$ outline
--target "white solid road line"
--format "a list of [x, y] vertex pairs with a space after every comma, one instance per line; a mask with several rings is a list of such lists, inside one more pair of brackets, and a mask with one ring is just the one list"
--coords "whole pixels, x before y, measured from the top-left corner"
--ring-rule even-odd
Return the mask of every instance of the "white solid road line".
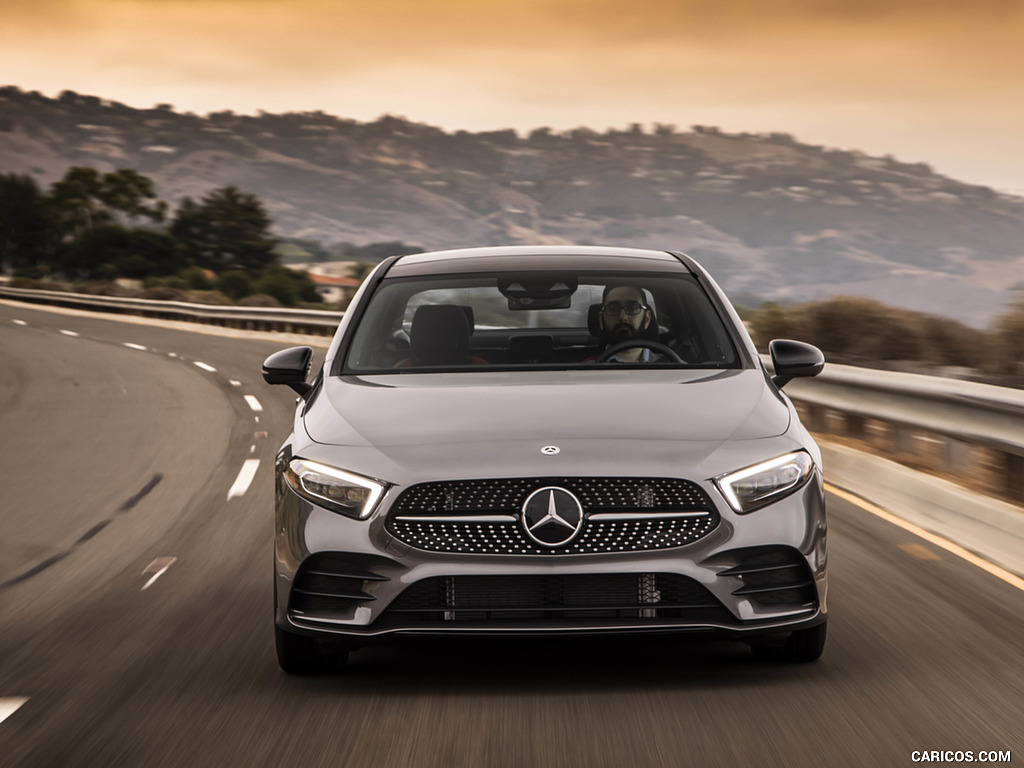
[[147, 566], [142, 573], [142, 575], [152, 574], [151, 578], [142, 586], [141, 591], [145, 590], [151, 585], [176, 561], [176, 557], [158, 557]]
[[194, 365], [200, 368], [209, 372], [216, 372], [217, 369], [203, 362], [199, 361], [194, 361]]
[[148, 351], [147, 347], [138, 344], [125, 342], [123, 346], [133, 349], [143, 351]]
[[79, 333], [69, 330], [65, 330], [63, 329], [59, 331], [62, 334], [73, 337], [78, 337]]
[[242, 496], [248, 489], [255, 475], [260, 463], [260, 459], [247, 459], [244, 463], [234, 483], [228, 493], [227, 498], [229, 500], [235, 497]]
[[17, 319], [15, 319], [11, 321], [17, 325], [22, 326], [26, 326], [28, 325], [26, 321], [21, 320]]
[[24, 704], [29, 699], [26, 697], [15, 697], [13, 698], [0, 698], [0, 722], [6, 719]]
[[826, 482], [825, 490], [892, 524], [897, 526], [970, 563], [1020, 590], [1024, 591], [1024, 579], [986, 560], [955, 543], [905, 520], [887, 511], [868, 501]]
[[264, 409], [255, 396], [249, 395], [245, 395], [244, 398], [254, 412], [260, 412]]

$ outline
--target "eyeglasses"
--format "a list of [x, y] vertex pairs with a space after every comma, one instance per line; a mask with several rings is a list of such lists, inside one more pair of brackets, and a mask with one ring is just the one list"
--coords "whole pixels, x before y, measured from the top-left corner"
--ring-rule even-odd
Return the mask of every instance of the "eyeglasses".
[[619, 302], [612, 302], [607, 304], [602, 307], [602, 311], [606, 316], [611, 317], [618, 316], [624, 309], [628, 316], [636, 316], [648, 308], [647, 306], [634, 301], [630, 301], [623, 304]]

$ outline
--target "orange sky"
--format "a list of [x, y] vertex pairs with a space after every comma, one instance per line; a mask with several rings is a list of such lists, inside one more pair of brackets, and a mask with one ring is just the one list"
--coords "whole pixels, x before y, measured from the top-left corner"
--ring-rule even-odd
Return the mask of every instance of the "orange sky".
[[488, 0], [75, 0], [0, 0], [0, 82], [54, 96], [65, 88], [144, 107], [163, 102], [200, 113], [229, 108], [239, 112], [317, 110], [368, 121], [388, 112], [451, 129], [621, 127], [633, 122], [717, 125], [728, 131], [786, 131], [805, 141], [922, 161], [949, 175], [1024, 193], [1024, 0], [521, 0], [501, 3]]

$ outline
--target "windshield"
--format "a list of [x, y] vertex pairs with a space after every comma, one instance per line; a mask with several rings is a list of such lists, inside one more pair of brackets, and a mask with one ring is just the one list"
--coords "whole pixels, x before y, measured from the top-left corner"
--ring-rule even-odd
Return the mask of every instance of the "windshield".
[[573, 273], [566, 271], [396, 278], [383, 281], [371, 298], [354, 334], [342, 373], [392, 373], [495, 369], [585, 368], [618, 365], [702, 368], [740, 368], [739, 358], [726, 326], [705, 292], [690, 275], [649, 273]]

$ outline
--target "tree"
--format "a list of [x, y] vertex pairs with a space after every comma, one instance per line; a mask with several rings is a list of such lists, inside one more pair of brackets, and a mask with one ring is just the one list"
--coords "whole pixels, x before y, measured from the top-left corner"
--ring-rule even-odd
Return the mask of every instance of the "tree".
[[71, 241], [96, 227], [110, 223], [112, 218], [110, 212], [105, 209], [100, 202], [101, 190], [101, 178], [99, 172], [94, 169], [85, 167], [71, 167], [61, 180], [52, 185], [47, 201], [51, 216], [57, 228], [61, 241]]
[[247, 273], [237, 270], [231, 270], [221, 274], [217, 284], [220, 291], [235, 301], [250, 295], [254, 292], [252, 281]]
[[71, 167], [60, 181], [54, 183], [46, 200], [46, 208], [56, 243], [56, 268], [67, 276], [82, 279], [120, 273], [121, 266], [135, 276], [167, 273], [183, 266], [170, 239], [129, 225], [142, 218], [152, 223], [163, 222], [167, 204], [157, 199], [152, 180], [129, 168], [103, 174], [89, 167]]
[[107, 279], [116, 277], [140, 278], [173, 275], [188, 266], [187, 256], [179, 243], [167, 233], [139, 228], [128, 228], [109, 224], [92, 229], [71, 243], [64, 245], [62, 267], [65, 274], [76, 279]]
[[0, 268], [20, 274], [29, 274], [35, 271], [47, 250], [48, 240], [48, 227], [44, 197], [35, 181], [30, 176], [10, 174], [0, 176]]
[[307, 273], [298, 271], [281, 266], [277, 266], [267, 270], [254, 287], [255, 292], [272, 296], [283, 305], [291, 306], [300, 302], [315, 303], [321, 302], [322, 298], [317, 289], [316, 285]]
[[[64, 239], [74, 239], [96, 227], [112, 224], [127, 224], [139, 219], [146, 219], [152, 222], [163, 222], [167, 204], [157, 200], [152, 180], [131, 169], [124, 169], [104, 174], [87, 167], [71, 167], [61, 180], [53, 184], [48, 199], [48, 205]], [[146, 201], [157, 201], [150, 204]]]
[[271, 221], [260, 199], [233, 186], [213, 190], [198, 203], [187, 197], [182, 199], [181, 205], [171, 227], [171, 233], [185, 246], [198, 266], [220, 272], [227, 270], [240, 270], [254, 274], [274, 263], [276, 257], [273, 251], [277, 241], [269, 234]]
[[115, 172], [104, 174], [101, 181], [100, 200], [107, 209], [121, 213], [132, 219], [146, 218], [153, 222], [163, 222], [166, 212], [166, 203], [158, 201], [151, 205], [146, 204], [146, 200], [157, 200], [152, 180], [131, 169], [121, 169]]

